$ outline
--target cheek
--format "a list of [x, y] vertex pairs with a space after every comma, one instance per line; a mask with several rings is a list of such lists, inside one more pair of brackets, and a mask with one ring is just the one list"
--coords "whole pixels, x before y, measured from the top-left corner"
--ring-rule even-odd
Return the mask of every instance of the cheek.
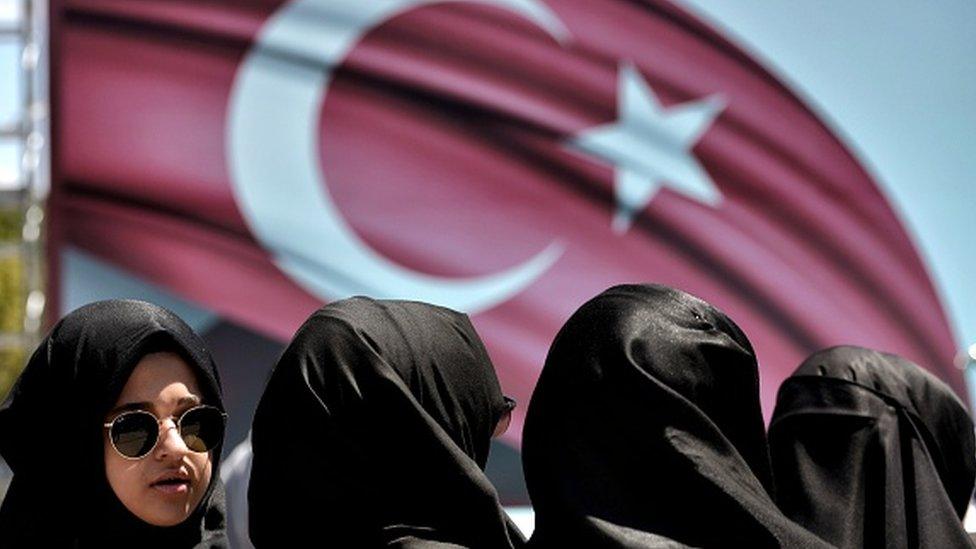
[[196, 453], [189, 454], [189, 460], [192, 466], [197, 473], [198, 480], [192, 495], [191, 509], [195, 509], [202, 499], [206, 492], [210, 484], [212, 477], [212, 461], [210, 452], [200, 454]]
[[118, 498], [137, 515], [136, 509], [132, 509], [132, 505], [139, 501], [144, 482], [142, 482], [142, 460], [128, 460], [121, 457], [106, 439], [104, 450], [104, 457], [106, 478], [110, 486]]

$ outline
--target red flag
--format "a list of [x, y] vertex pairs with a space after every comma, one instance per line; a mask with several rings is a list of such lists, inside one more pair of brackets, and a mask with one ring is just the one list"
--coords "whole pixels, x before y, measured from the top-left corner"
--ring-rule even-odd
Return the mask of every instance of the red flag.
[[754, 341], [762, 369], [762, 396], [768, 414], [779, 382], [811, 351], [833, 344], [859, 344], [898, 353], [935, 371], [962, 393], [960, 374], [951, 366], [955, 345], [933, 286], [901, 223], [864, 169], [802, 102], [740, 49], [695, 18], [664, 1], [562, 0], [319, 2], [312, 0], [244, 6], [237, 3], [85, 0], [54, 6], [60, 24], [56, 52], [56, 208], [68, 241], [246, 325], [285, 340], [320, 303], [358, 292], [428, 299], [433, 295], [470, 308], [509, 392], [526, 403], [555, 331], [582, 302], [614, 283], [651, 281], [674, 285], [714, 303], [735, 318]]

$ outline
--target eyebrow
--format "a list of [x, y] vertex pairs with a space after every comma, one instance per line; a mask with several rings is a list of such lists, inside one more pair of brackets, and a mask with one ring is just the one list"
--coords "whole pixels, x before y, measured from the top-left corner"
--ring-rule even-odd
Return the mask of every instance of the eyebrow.
[[142, 410], [151, 411], [151, 403], [147, 402], [130, 402], [117, 407], [112, 409], [108, 414], [108, 416], [114, 416], [122, 412], [134, 410]]
[[177, 407], [190, 406], [195, 406], [201, 404], [202, 402], [200, 397], [196, 395], [191, 394], [180, 398], [177, 402]]
[[[111, 410], [107, 416], [114, 416], [126, 411], [139, 410], [144, 410], [153, 412], [153, 404], [149, 402], [131, 402], [119, 406]], [[187, 408], [199, 405], [203, 402], [199, 396], [191, 394], [180, 398], [176, 404], [176, 409]]]

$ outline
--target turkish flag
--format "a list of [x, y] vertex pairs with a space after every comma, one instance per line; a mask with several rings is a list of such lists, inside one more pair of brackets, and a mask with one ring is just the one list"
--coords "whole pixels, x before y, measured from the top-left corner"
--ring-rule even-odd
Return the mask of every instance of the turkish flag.
[[761, 361], [763, 406], [769, 414], [778, 385], [808, 353], [831, 344], [858, 344], [897, 353], [930, 368], [962, 393], [961, 375], [952, 365], [955, 344], [931, 281], [900, 221], [867, 173], [799, 98], [719, 33], [668, 2], [608, 0], [502, 0], [490, 1], [302, 0], [279, 2], [68, 0], [54, 3], [55, 188], [51, 202], [65, 240], [244, 324], [285, 341], [320, 304], [355, 293], [433, 300], [469, 310], [499, 370], [504, 390], [526, 403], [553, 337], [566, 318], [587, 299], [615, 283], [651, 281], [677, 286], [723, 308], [749, 334]]

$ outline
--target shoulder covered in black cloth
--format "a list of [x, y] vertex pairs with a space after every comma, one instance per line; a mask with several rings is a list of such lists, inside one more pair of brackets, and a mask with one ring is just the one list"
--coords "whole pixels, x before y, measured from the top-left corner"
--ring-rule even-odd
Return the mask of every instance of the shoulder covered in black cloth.
[[361, 297], [334, 302], [317, 311], [302, 325], [276, 366], [256, 412], [252, 431], [253, 460], [249, 494], [251, 539], [259, 547], [278, 547], [289, 540], [312, 539], [323, 546], [349, 547], [424, 546], [505, 548], [523, 545], [521, 536], [502, 510], [495, 491], [483, 472], [494, 427], [507, 406], [486, 350], [465, 314], [418, 302], [379, 300]]
[[178, 316], [160, 306], [133, 300], [108, 300], [87, 305], [65, 316], [41, 343], [0, 408], [0, 452], [11, 467], [15, 475], [0, 512], [0, 541], [4, 546], [163, 547], [225, 547], [223, 495], [219, 480], [219, 447], [212, 451], [212, 478], [199, 504], [183, 523], [169, 527], [151, 526], [128, 511], [109, 486], [105, 469], [103, 423], [134, 369], [147, 352], [168, 351], [178, 354], [194, 372], [204, 403], [223, 409], [218, 372], [202, 340]]
[[840, 346], [812, 354], [780, 388], [769, 435], [781, 506], [790, 517], [839, 547], [973, 547], [962, 523], [976, 480], [976, 462], [973, 423], [965, 407], [947, 385], [913, 363], [898, 356], [856, 346]]
[[608, 289], [579, 308], [556, 336], [530, 404], [523, 439], [523, 460], [527, 484], [536, 514], [536, 529], [529, 545], [539, 547], [828, 547], [822, 541], [784, 516], [774, 504], [769, 458], [758, 393], [758, 370], [754, 350], [743, 332], [721, 311], [694, 296], [660, 285], [625, 285]]

